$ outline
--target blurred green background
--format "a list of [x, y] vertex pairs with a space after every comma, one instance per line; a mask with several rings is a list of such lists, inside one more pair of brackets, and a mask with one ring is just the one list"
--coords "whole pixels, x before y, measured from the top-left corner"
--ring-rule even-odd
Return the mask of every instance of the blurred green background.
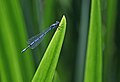
[[[21, 54], [21, 50], [25, 48], [27, 45], [27, 40], [31, 37], [43, 31], [56, 21], [60, 21], [63, 15], [65, 15], [67, 20], [67, 24], [66, 33], [57, 68], [57, 73], [61, 82], [84, 82], [84, 76], [85, 66], [86, 56], [88, 37], [89, 28], [90, 24], [91, 2], [91, 1], [95, 1], [93, 0], [0, 0], [0, 82], [29, 82], [31, 81], [45, 51], [55, 31], [55, 30], [51, 31], [43, 40], [39, 46], [33, 50], [28, 49], [25, 53]], [[102, 47], [102, 57], [103, 55], [102, 62], [103, 66], [102, 77], [103, 78], [102, 82], [120, 82], [120, 4], [119, 6], [120, 1], [118, 0], [100, 0], [101, 15], [102, 23]]]

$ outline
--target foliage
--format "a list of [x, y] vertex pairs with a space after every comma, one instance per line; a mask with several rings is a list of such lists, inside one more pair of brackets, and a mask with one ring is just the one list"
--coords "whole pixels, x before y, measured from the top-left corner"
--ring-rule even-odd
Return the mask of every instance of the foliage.
[[[59, 82], [120, 82], [120, 59], [119, 61], [120, 55], [120, 37], [119, 39], [120, 33], [120, 22], [119, 24], [120, 18], [120, 12], [119, 0], [0, 0], [0, 82], [28, 82], [32, 81], [35, 82], [42, 81], [50, 82], [48, 81]], [[28, 49], [25, 53], [21, 54], [22, 49], [27, 46], [26, 42], [30, 37], [42, 32], [52, 24], [56, 21], [60, 20], [63, 15], [61, 23], [57, 30], [55, 29], [49, 32], [45, 37], [38, 47], [33, 50]], [[68, 23], [66, 28], [66, 22]], [[67, 22], [65, 18], [65, 17], [67, 18]], [[41, 80], [36, 80], [39, 78]]]

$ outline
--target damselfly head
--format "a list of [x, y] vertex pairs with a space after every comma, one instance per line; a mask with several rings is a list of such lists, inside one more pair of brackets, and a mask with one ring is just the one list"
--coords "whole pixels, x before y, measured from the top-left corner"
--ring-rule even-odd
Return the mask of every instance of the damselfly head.
[[59, 21], [56, 21], [56, 25], [60, 24], [59, 23]]

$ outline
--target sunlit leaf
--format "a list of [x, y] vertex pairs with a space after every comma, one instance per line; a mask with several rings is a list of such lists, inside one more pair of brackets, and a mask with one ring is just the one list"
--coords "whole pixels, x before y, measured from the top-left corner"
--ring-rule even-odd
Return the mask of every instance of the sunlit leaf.
[[53, 78], [56, 68], [59, 57], [63, 42], [65, 34], [66, 26], [66, 19], [64, 15], [63, 17], [58, 28], [57, 29], [48, 47], [43, 57], [37, 70], [33, 78], [32, 82], [51, 82]]
[[86, 61], [85, 74], [84, 82], [102, 82], [102, 44], [101, 37], [102, 39], [101, 32], [101, 19], [100, 0], [92, 0], [91, 12], [90, 21], [90, 25], [88, 39], [87, 53], [86, 57]]

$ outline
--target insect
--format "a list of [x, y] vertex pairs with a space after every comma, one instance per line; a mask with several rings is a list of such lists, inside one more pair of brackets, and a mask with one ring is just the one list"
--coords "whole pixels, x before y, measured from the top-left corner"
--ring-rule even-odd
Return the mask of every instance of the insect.
[[28, 40], [28, 46], [21, 51], [21, 53], [25, 52], [28, 48], [34, 49], [35, 48], [39, 45], [43, 38], [48, 32], [57, 27], [58, 27], [59, 23], [59, 21], [55, 21], [57, 22], [53, 24], [45, 31], [46, 32], [40, 33], [32, 37]]

